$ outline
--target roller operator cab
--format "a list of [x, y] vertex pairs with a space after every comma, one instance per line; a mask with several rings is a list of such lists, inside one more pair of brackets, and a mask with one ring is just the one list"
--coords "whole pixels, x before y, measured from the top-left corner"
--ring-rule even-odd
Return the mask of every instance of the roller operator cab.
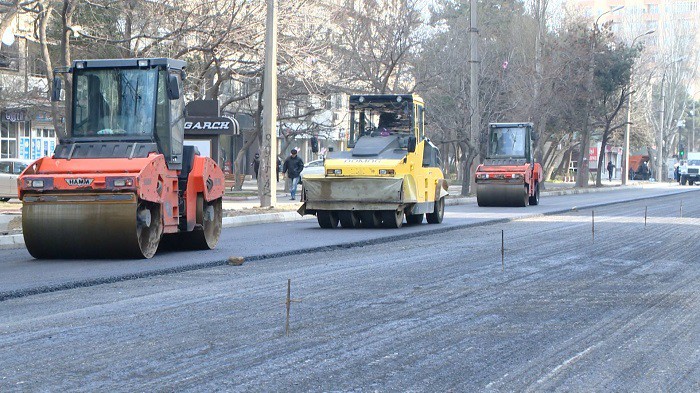
[[409, 224], [420, 224], [426, 216], [428, 223], [440, 223], [443, 218], [447, 185], [440, 167], [439, 149], [425, 137], [423, 100], [418, 95], [354, 95], [349, 98], [350, 126], [347, 151], [333, 153], [324, 162], [324, 174], [304, 176], [302, 195], [304, 202], [298, 213], [316, 215], [319, 225], [324, 228], [334, 228], [340, 225], [345, 228], [363, 227], [368, 228], [375, 227], [400, 228], [405, 220]]
[[[22, 202], [23, 234], [28, 251], [36, 258], [151, 258], [155, 253], [164, 235], [177, 238], [177, 244], [196, 249], [211, 249], [217, 244], [221, 229], [224, 174], [212, 159], [200, 156], [194, 147], [183, 146], [185, 106], [181, 89], [186, 62], [170, 59], [122, 59], [118, 60], [76, 60], [71, 67], [55, 71], [66, 75], [71, 84], [65, 91], [70, 114], [66, 137], [62, 138], [52, 157], [45, 157], [31, 164], [18, 179], [19, 195]], [[61, 94], [61, 78], [56, 76], [51, 99], [58, 100]]]
[[543, 177], [541, 165], [533, 161], [533, 150], [532, 143], [536, 138], [532, 123], [489, 123], [487, 151], [484, 163], [478, 166], [475, 175], [478, 206], [506, 206], [521, 207], [539, 204], [540, 190], [540, 183]]

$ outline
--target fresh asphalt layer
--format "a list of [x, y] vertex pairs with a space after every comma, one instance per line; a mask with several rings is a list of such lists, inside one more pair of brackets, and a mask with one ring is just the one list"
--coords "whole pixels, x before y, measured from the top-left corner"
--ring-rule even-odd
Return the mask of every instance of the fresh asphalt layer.
[[[431, 392], [590, 391], [700, 391], [700, 265], [695, 246], [700, 239], [698, 194], [678, 194], [615, 204], [614, 192], [575, 197], [547, 198], [540, 208], [514, 209], [522, 219], [431, 233], [345, 249], [331, 247], [315, 252], [247, 262], [240, 266], [223, 266], [30, 296], [0, 302], [0, 391], [181, 391], [302, 392], [427, 391]], [[314, 221], [301, 221], [277, 230], [277, 225], [251, 226], [229, 235], [246, 238], [251, 244], [234, 248], [259, 256], [261, 244], [280, 250], [299, 250], [302, 246], [331, 243], [325, 232], [354, 241], [384, 236], [384, 231], [322, 231], [313, 227]], [[445, 225], [459, 226], [495, 214], [514, 216], [504, 211], [452, 206]], [[285, 303], [287, 279], [291, 279], [290, 333], [285, 334]], [[577, 205], [578, 209], [555, 215], [546, 212]], [[608, 204], [595, 208], [595, 227], [587, 204]], [[634, 193], [627, 197], [651, 197], [651, 192]], [[505, 253], [501, 255], [501, 229], [505, 235]], [[406, 234], [417, 231], [406, 227], [393, 233]], [[123, 261], [99, 261], [121, 268]]]
[[103, 284], [224, 265], [230, 257], [242, 257], [247, 261], [266, 259], [290, 255], [298, 255], [340, 248], [353, 248], [442, 232], [539, 215], [554, 214], [579, 209], [584, 209], [635, 200], [653, 198], [678, 193], [694, 193], [700, 189], [693, 187], [645, 187], [603, 192], [542, 198], [540, 205], [523, 208], [492, 208], [478, 207], [475, 203], [447, 206], [443, 223], [438, 225], [425, 223], [415, 226], [405, 226], [399, 229], [344, 229], [326, 230], [319, 228], [315, 220], [306, 220], [223, 229], [217, 249], [206, 251], [184, 251], [165, 246], [150, 260], [37, 260], [32, 258], [25, 249], [0, 250], [0, 301], [24, 296], [61, 290]]

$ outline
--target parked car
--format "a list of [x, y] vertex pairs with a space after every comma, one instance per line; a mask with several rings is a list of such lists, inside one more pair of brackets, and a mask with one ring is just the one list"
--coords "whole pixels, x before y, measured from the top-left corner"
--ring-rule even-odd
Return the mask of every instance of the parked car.
[[0, 201], [5, 202], [12, 198], [18, 198], [18, 194], [17, 179], [22, 172], [33, 161], [18, 159], [0, 159]]
[[305, 164], [304, 169], [302, 173], [302, 175], [315, 175], [319, 174], [323, 175], [325, 173], [324, 164], [324, 160], [315, 160], [309, 162]]

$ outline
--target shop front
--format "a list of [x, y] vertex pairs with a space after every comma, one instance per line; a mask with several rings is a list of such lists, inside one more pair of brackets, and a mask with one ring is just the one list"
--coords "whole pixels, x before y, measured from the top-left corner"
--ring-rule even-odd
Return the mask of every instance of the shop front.
[[30, 117], [26, 109], [7, 109], [0, 112], [0, 158], [17, 158], [29, 160], [33, 160], [53, 154], [57, 141], [56, 134], [51, 123], [51, 118], [42, 113], [36, 114]]

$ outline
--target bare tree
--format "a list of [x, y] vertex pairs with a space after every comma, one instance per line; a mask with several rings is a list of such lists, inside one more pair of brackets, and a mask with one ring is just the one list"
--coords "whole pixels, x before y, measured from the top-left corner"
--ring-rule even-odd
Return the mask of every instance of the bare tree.
[[332, 35], [334, 46], [334, 62], [340, 66], [338, 70], [339, 86], [347, 91], [358, 91], [378, 93], [385, 93], [411, 90], [414, 83], [412, 78], [407, 73], [409, 69], [408, 59], [410, 52], [421, 42], [416, 32], [421, 25], [420, 7], [421, 2], [417, 0], [369, 0], [361, 2], [349, 3], [338, 8], [334, 16], [336, 29]]

